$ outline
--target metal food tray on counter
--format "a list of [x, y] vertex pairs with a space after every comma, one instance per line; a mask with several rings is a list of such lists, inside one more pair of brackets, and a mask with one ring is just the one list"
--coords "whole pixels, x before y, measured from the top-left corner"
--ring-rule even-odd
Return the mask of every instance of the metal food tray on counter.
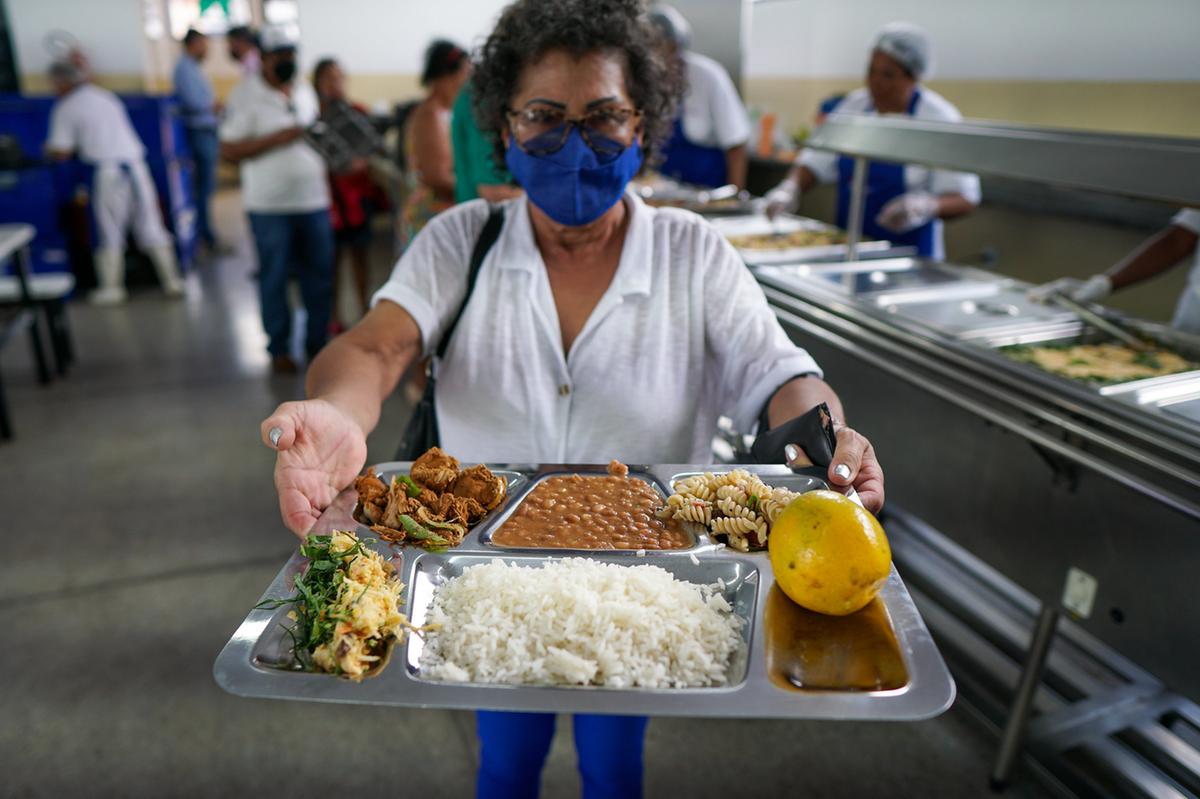
[[[844, 263], [817, 262], [759, 267], [755, 275], [763, 284], [802, 298], [809, 297], [831, 307], [853, 308], [860, 323], [872, 319], [913, 342], [933, 344], [961, 353], [972, 367], [987, 370], [994, 379], [1007, 375], [1022, 386], [1043, 388], [1052, 395], [1103, 408], [1141, 423], [1157, 420], [1167, 434], [1200, 437], [1200, 370], [1123, 381], [1089, 382], [1066, 377], [1007, 356], [1003, 348], [1015, 345], [1065, 346], [1072, 344], [1115, 343], [1114, 339], [1067, 309], [1029, 300], [1031, 284], [972, 267], [907, 257]], [[1095, 311], [1147, 341], [1154, 342], [1200, 364], [1200, 338], [1161, 324], [1126, 317], [1113, 311], [1096, 307]]]
[[[753, 267], [776, 264], [845, 260], [848, 254], [848, 246], [844, 241], [845, 233], [838, 228], [815, 219], [792, 215], [782, 215], [772, 220], [761, 214], [750, 216], [735, 216], [715, 218], [710, 221], [725, 237], [742, 236], [777, 236], [781, 238], [799, 231], [831, 235], [843, 240], [839, 243], [763, 248], [734, 247], [747, 265]], [[858, 258], [874, 259], [914, 253], [913, 248], [899, 247], [888, 241], [867, 240], [859, 242], [856, 251]]]
[[654, 174], [635, 180], [633, 190], [649, 205], [656, 207], [671, 207], [680, 208], [708, 216], [746, 215], [755, 213], [762, 203], [732, 184], [714, 188], [682, 183], [658, 174]]
[[[585, 686], [548, 686], [436, 682], [422, 676], [419, 660], [423, 639], [412, 633], [393, 649], [388, 665], [359, 683], [332, 675], [298, 671], [290, 667], [289, 606], [251, 610], [214, 663], [214, 679], [229, 693], [249, 697], [415, 707], [680, 716], [888, 720], [918, 720], [936, 716], [951, 706], [956, 689], [946, 666], [895, 567], [879, 596], [860, 612], [844, 617], [823, 616], [798, 607], [776, 587], [767, 552], [744, 553], [722, 547], [694, 526], [689, 548], [667, 551], [529, 549], [498, 546], [490, 538], [540, 481], [559, 474], [605, 474], [604, 466], [564, 465], [507, 465], [492, 469], [509, 483], [505, 501], [467, 534], [461, 545], [442, 553], [377, 542], [372, 545], [394, 564], [404, 585], [402, 609], [418, 627], [425, 620], [436, 587], [471, 566], [497, 559], [533, 569], [555, 558], [580, 557], [624, 565], [656, 565], [681, 580], [716, 586], [742, 621], [742, 647], [729, 664], [726, 684], [714, 687], [644, 689]], [[673, 481], [699, 472], [744, 468], [759, 475], [766, 483], [800, 492], [827, 487], [821, 479], [798, 474], [782, 466], [657, 466], [630, 466], [629, 477], [646, 480], [665, 501]], [[337, 529], [356, 530], [363, 539], [374, 535], [352, 519], [356, 493], [348, 488], [321, 517], [312, 532], [323, 535]], [[274, 579], [259, 603], [291, 597], [295, 578], [304, 569], [306, 560], [297, 551]], [[409, 471], [409, 463], [385, 463], [375, 468], [385, 481]]]

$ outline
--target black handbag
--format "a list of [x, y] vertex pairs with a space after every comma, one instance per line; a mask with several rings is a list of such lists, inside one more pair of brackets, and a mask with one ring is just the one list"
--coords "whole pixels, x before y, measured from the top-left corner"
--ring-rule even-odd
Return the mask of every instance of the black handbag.
[[465, 295], [463, 301], [448, 327], [444, 331], [428, 368], [425, 389], [410, 418], [396, 453], [395, 460], [413, 461], [433, 446], [439, 446], [440, 438], [434, 398], [435, 394], [437, 365], [444, 357], [450, 340], [472, 295], [482, 263], [498, 237], [504, 221], [504, 209], [499, 207], [493, 207], [472, 252]]

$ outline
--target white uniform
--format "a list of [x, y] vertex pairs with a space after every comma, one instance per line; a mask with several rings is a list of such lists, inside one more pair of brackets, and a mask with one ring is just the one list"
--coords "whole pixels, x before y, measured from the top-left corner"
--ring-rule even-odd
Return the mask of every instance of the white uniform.
[[[631, 216], [616, 275], [566, 355], [546, 268], [533, 236], [526, 197], [506, 202], [504, 227], [481, 267], [477, 284], [439, 369], [436, 401], [442, 447], [469, 461], [532, 462], [604, 462], [614, 457], [629, 463], [676, 462], [702, 463], [711, 460], [711, 440], [719, 415], [729, 415], [742, 431], [751, 429], [774, 390], [798, 374], [821, 374], [813, 358], [789, 340], [767, 303], [761, 288], [727, 241], [699, 216], [676, 209], [653, 209], [631, 194], [624, 196]], [[420, 327], [426, 354], [430, 354], [463, 299], [470, 255], [488, 215], [488, 203], [476, 199], [438, 215], [416, 237], [372, 302], [389, 300], [406, 308]]]
[[[330, 203], [326, 167], [319, 154], [302, 138], [241, 162], [241, 173], [243, 204], [247, 211], [253, 213], [306, 213], [328, 208]], [[298, 80], [292, 85], [290, 97], [267, 84], [259, 73], [245, 77], [231, 93], [225, 107], [226, 118], [220, 129], [220, 140], [233, 141], [264, 136], [292, 127], [307, 127], [315, 121], [320, 111], [314, 90], [304, 81]]]
[[681, 115], [683, 131], [688, 141], [696, 145], [727, 150], [747, 143], [751, 134], [750, 122], [735, 86], [725, 69], [716, 60], [689, 50], [683, 56], [686, 67], [687, 90], [682, 103]]
[[[1200, 247], [1198, 245], [1187, 285], [1179, 299], [1172, 325], [1187, 332], [1200, 335]], [[1172, 220], [1172, 224], [1186, 229], [1200, 236], [1200, 210], [1192, 209], [1183, 209]]]
[[[970, 173], [942, 170], [933, 170], [917, 165], [905, 165], [904, 180], [908, 191], [926, 192], [935, 196], [953, 193], [961, 194], [973, 204], [979, 204], [981, 197], [979, 176]], [[938, 93], [921, 85], [920, 95], [912, 114], [912, 118], [935, 121], [958, 122], [963, 118], [956, 107]], [[839, 154], [805, 148], [797, 158], [796, 163], [808, 168], [821, 183], [837, 181]], [[877, 115], [868, 89], [861, 87], [850, 92], [830, 113]], [[940, 258], [944, 252], [942, 222], [934, 219], [935, 258]]]
[[157, 193], [144, 160], [145, 151], [120, 100], [111, 91], [85, 82], [56, 102], [51, 112], [48, 148], [59, 151], [75, 152], [81, 160], [95, 167], [92, 203], [99, 236], [99, 250], [123, 253], [126, 233], [131, 226], [139, 246], [148, 250], [171, 245], [171, 237], [163, 225]]

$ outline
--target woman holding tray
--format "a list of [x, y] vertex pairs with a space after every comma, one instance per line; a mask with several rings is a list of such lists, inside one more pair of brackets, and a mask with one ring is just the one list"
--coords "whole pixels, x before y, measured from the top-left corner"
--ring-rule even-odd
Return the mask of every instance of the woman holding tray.
[[[329, 345], [308, 371], [307, 401], [283, 403], [262, 425], [263, 439], [278, 452], [274, 476], [286, 525], [301, 537], [365, 464], [367, 435], [379, 420], [381, 406], [410, 365], [434, 352], [450, 326], [455, 328], [438, 371], [436, 402], [441, 446], [464, 460], [480, 462], [708, 463], [717, 417], [725, 413], [746, 431], [764, 415], [774, 428], [825, 401], [840, 419], [841, 405], [811, 357], [787, 338], [750, 273], [720, 235], [691, 212], [647, 207], [625, 186], [670, 134], [682, 82], [662, 60], [639, 0], [520, 0], [507, 8], [481, 52], [474, 79], [478, 119], [525, 195], [492, 208], [482, 200], [462, 204], [434, 219], [413, 241], [362, 321]], [[479, 712], [480, 761], [479, 796], [534, 796], [554, 731], [554, 715]], [[644, 717], [576, 716], [575, 736], [586, 797], [641, 795]], [[868, 440], [842, 425], [828, 482], [846, 491], [853, 486], [869, 509], [883, 504], [883, 473]], [[473, 288], [468, 287], [469, 265], [484, 252]]]

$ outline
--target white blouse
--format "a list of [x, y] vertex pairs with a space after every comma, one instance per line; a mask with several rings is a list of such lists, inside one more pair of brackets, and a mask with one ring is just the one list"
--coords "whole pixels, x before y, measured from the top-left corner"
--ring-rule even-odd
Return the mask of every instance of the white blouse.
[[[602, 463], [614, 457], [628, 463], [710, 463], [711, 442], [719, 415], [731, 416], [740, 430], [750, 431], [773, 392], [796, 375], [821, 373], [815, 361], [787, 338], [753, 277], [724, 238], [699, 216], [682, 210], [650, 208], [629, 192], [624, 199], [631, 214], [616, 276], [566, 355], [546, 269], [534, 239], [526, 198], [506, 201], [503, 230], [482, 265], [475, 290], [439, 368], [436, 401], [442, 447], [462, 460], [495, 462]], [[372, 302], [393, 301], [411, 313], [421, 330], [426, 355], [432, 352], [463, 298], [471, 252], [488, 216], [488, 203], [476, 199], [437, 216], [416, 237]]]

